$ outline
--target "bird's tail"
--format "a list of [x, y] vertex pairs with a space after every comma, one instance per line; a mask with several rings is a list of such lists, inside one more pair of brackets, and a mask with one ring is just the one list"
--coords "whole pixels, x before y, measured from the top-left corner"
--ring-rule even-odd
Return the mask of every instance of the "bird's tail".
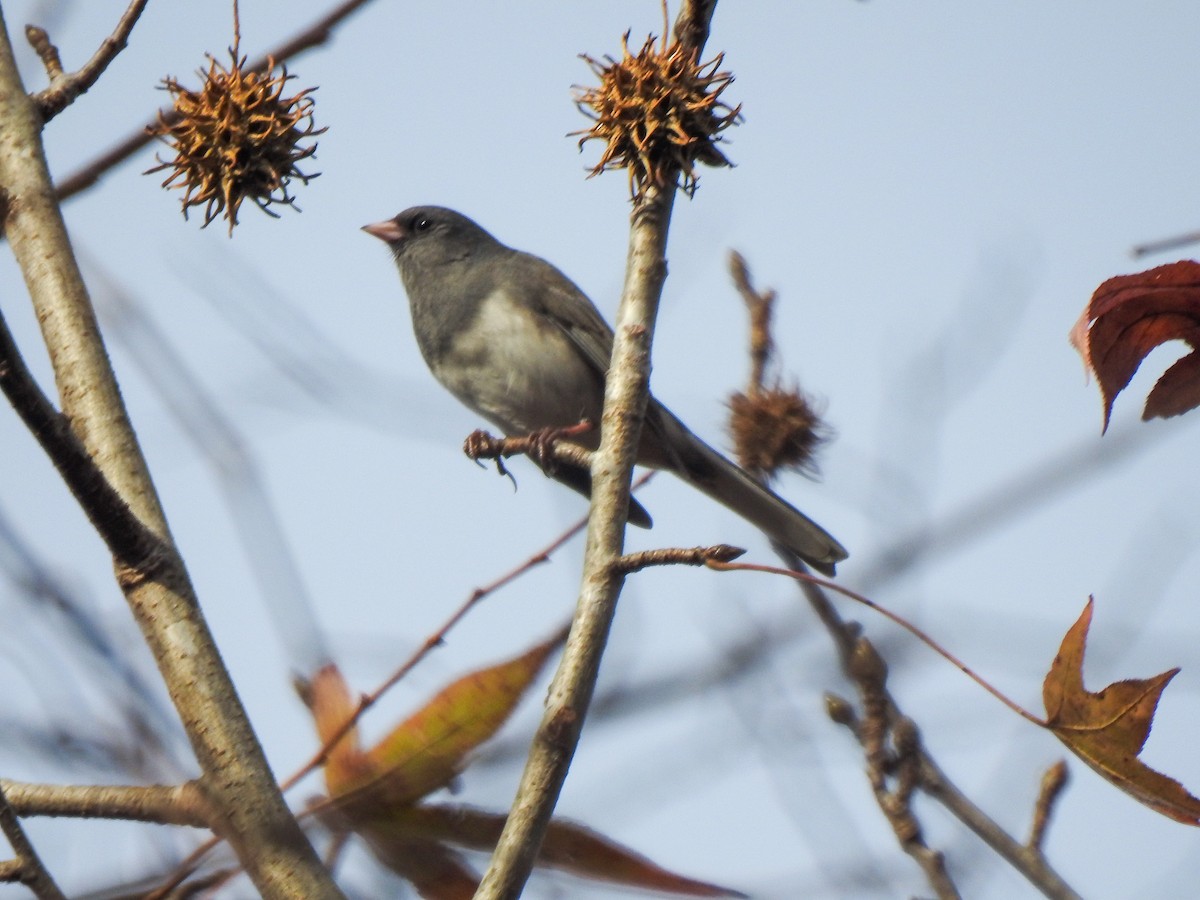
[[834, 575], [836, 563], [846, 558], [848, 554], [841, 544], [820, 526], [751, 476], [746, 471], [700, 440], [660, 405], [663, 430], [671, 432], [669, 443], [675, 451], [678, 460], [671, 467], [681, 477], [761, 530], [773, 541], [793, 552], [816, 570], [827, 575]]

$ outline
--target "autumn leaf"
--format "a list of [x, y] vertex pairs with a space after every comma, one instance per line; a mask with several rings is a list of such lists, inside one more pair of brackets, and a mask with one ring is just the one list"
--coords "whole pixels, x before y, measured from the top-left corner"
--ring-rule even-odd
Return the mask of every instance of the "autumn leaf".
[[1102, 776], [1152, 809], [1185, 824], [1200, 825], [1200, 800], [1188, 793], [1180, 783], [1146, 766], [1138, 757], [1149, 734], [1154, 714], [1162, 691], [1179, 670], [1173, 669], [1149, 679], [1133, 679], [1116, 682], [1096, 693], [1087, 691], [1083, 684], [1082, 670], [1088, 630], [1092, 619], [1093, 602], [1090, 598], [1083, 613], [1067, 633], [1044, 681], [1043, 692], [1048, 726], [1065, 745]]
[[[329, 664], [322, 667], [311, 680], [303, 686], [304, 699], [313, 717], [321, 744], [326, 744], [351, 720], [358, 706], [337, 666]], [[327, 786], [331, 793], [338, 793], [344, 786], [370, 779], [372, 775], [369, 763], [360, 747], [357, 728], [350, 728], [327, 753], [324, 770]]]
[[[356, 727], [347, 730], [327, 754], [324, 771], [330, 797], [321, 814], [333, 830], [355, 833], [367, 842], [377, 859], [409, 882], [427, 900], [467, 900], [474, 895], [480, 878], [463, 856], [462, 850], [493, 851], [506, 815], [463, 806], [421, 803], [426, 796], [442, 787], [462, 769], [469, 754], [500, 728], [565, 635], [565, 630], [515, 658], [472, 673], [443, 688], [427, 704], [367, 751], [362, 749]], [[698, 897], [743, 896], [738, 892], [678, 875], [579, 824], [552, 819], [536, 865], [558, 868], [585, 878], [680, 895]], [[342, 733], [360, 706], [335, 666], [322, 668], [303, 691], [323, 743]]]
[[390, 869], [410, 882], [425, 900], [471, 900], [479, 886], [479, 877], [460, 853], [437, 842], [415, 838], [406, 840], [394, 835], [381, 835], [378, 828], [368, 827], [361, 832], [378, 859]]
[[[663, 868], [632, 850], [608, 839], [583, 825], [556, 818], [549, 826], [535, 865], [559, 869], [584, 878], [632, 887], [694, 897], [745, 897], [740, 892], [680, 875]], [[504, 815], [461, 805], [430, 805], [413, 807], [367, 827], [368, 840], [377, 854], [393, 858], [409, 854], [414, 839], [427, 841], [433, 839], [468, 849], [492, 852], [506, 820]]]
[[[561, 632], [520, 656], [469, 674], [442, 689], [425, 706], [393, 730], [369, 751], [360, 750], [356, 732], [339, 741], [331, 753], [325, 767], [326, 786], [332, 798], [347, 806], [368, 807], [359, 811], [369, 815], [372, 810], [411, 803], [447, 784], [461, 769], [468, 754], [493, 735], [504, 723], [553, 650], [564, 640]], [[326, 666], [310, 684], [309, 701], [320, 737], [327, 741], [356, 709], [336, 667]]]
[[1104, 400], [1104, 430], [1108, 426], [1115, 397], [1128, 385], [1145, 357], [1158, 346], [1172, 340], [1184, 340], [1193, 350], [1168, 368], [1148, 395], [1142, 419], [1173, 417], [1200, 405], [1200, 297], [1200, 262], [1180, 261], [1139, 273], [1115, 277], [1104, 282], [1094, 293], [1090, 303], [1071, 332], [1071, 342], [1082, 355], [1085, 365], [1096, 374]]

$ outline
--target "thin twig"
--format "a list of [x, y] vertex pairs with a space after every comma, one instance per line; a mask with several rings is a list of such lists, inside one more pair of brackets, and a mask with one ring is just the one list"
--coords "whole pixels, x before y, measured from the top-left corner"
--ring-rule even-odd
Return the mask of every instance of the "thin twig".
[[195, 872], [200, 864], [209, 853], [223, 842], [219, 836], [214, 835], [203, 842], [178, 864], [172, 873], [156, 888], [146, 894], [143, 900], [164, 900]]
[[665, 548], [622, 555], [614, 564], [621, 573], [626, 575], [653, 566], [679, 565], [702, 566], [710, 566], [714, 563], [727, 563], [745, 554], [745, 549], [725, 544], [704, 547], [682, 548]]
[[1189, 245], [1200, 242], [1200, 231], [1195, 231], [1134, 246], [1131, 251], [1132, 255], [1136, 258], [1156, 253], [1176, 250]]
[[0, 827], [16, 855], [16, 861], [19, 865], [18, 879], [29, 888], [39, 900], [65, 900], [65, 897], [44, 865], [26, 834], [15, 811], [8, 801], [4, 789], [0, 786]]
[[547, 546], [491, 583], [475, 589], [455, 612], [436, 630], [430, 634], [411, 656], [372, 692], [361, 696], [353, 712], [342, 725], [331, 733], [317, 753], [300, 768], [281, 783], [281, 789], [287, 791], [308, 774], [323, 765], [333, 747], [356, 725], [363, 715], [427, 656], [429, 652], [444, 643], [447, 634], [484, 598], [538, 565], [548, 562], [551, 554], [587, 527], [587, 517], [578, 521]]
[[127, 46], [128, 38], [146, 5], [148, 0], [132, 0], [111, 35], [105, 39], [89, 60], [78, 70], [70, 74], [63, 73], [57, 50], [44, 30], [33, 26], [27, 26], [26, 37], [42, 59], [50, 79], [50, 85], [32, 96], [44, 122], [48, 122], [82, 94], [91, 88], [119, 53]]
[[[803, 562], [783, 546], [774, 547], [834, 642], [843, 671], [860, 691], [864, 718], [860, 721], [851, 703], [841, 698], [826, 694], [826, 711], [832, 720], [851, 729], [863, 747], [867, 763], [868, 776], [879, 807], [892, 828], [902, 849], [916, 861], [939, 898], [958, 898], [959, 891], [947, 871], [943, 854], [928, 846], [923, 839], [921, 825], [911, 804], [915, 790], [927, 788], [922, 776], [928, 771], [937, 771], [923, 749], [916, 723], [900, 712], [886, 685], [887, 666], [857, 623], [844, 620], [822, 587], [848, 593], [860, 600], [865, 598], [805, 574]], [[770, 317], [774, 294], [759, 294], [752, 286], [744, 259], [734, 252], [730, 260], [731, 274], [751, 316], [751, 377], [748, 393], [759, 391], [771, 348]], [[972, 805], [965, 811], [1010, 851], [1020, 852], [1019, 844]], [[905, 627], [908, 623], [868, 603]], [[1028, 878], [1040, 887], [1045, 883], [1026, 870]], [[930, 644], [924, 634], [916, 635]], [[958, 666], [974, 676], [955, 660]]]
[[879, 807], [891, 826], [903, 850], [916, 861], [941, 900], [958, 900], [960, 894], [946, 870], [944, 856], [926, 845], [920, 823], [912, 809], [913, 793], [919, 782], [920, 737], [915, 723], [907, 717], [896, 716], [886, 687], [887, 667], [872, 644], [863, 636], [856, 641], [849, 663], [849, 674], [859, 690], [864, 714], [855, 730], [866, 756], [868, 777]]
[[[1080, 900], [1079, 896], [1050, 865], [1039, 849], [1023, 845], [985, 813], [947, 778], [923, 746], [918, 744], [915, 753], [919, 786], [922, 791], [939, 802], [1041, 892], [1054, 900]], [[831, 720], [848, 728], [865, 747], [862, 725], [851, 704], [843, 698], [828, 694], [825, 698], [826, 710]], [[884, 691], [891, 718], [905, 720], [884, 685]]]
[[[168, 127], [178, 121], [172, 106], [158, 112], [128, 137], [58, 183], [57, 196], [59, 200], [64, 200], [94, 185], [106, 172], [128, 159], [154, 139], [153, 130], [161, 123]], [[327, 43], [335, 27], [370, 0], [346, 0], [298, 33], [269, 52], [255, 59], [244, 70], [249, 71], [264, 72], [274, 64], [284, 62], [305, 50]]]
[[63, 70], [59, 50], [50, 40], [48, 33], [43, 29], [37, 26], [27, 25], [25, 32], [27, 40], [43, 64], [48, 76], [51, 81], [63, 75]]
[[1026, 844], [1030, 849], [1041, 852], [1048, 825], [1057, 801], [1061, 795], [1069, 780], [1069, 771], [1065, 760], [1060, 759], [1046, 770], [1042, 778], [1038, 797], [1035, 806], [1030, 835]]
[[552, 475], [556, 462], [584, 470], [589, 470], [595, 454], [570, 439], [594, 430], [594, 424], [585, 420], [573, 426], [549, 429], [529, 435], [498, 438], [483, 430], [477, 430], [471, 433], [464, 442], [463, 452], [471, 459], [477, 462], [483, 459], [496, 460], [502, 474], [508, 474], [502, 465], [501, 460], [517, 455], [526, 455], [548, 473]]
[[979, 837], [994, 851], [1047, 897], [1057, 900], [1081, 900], [1080, 895], [1072, 889], [1052, 867], [1041, 851], [1023, 845], [987, 815], [946, 776], [927, 753], [923, 753], [921, 759], [921, 785], [926, 794], [936, 799]]
[[[1059, 900], [1079, 900], [1078, 896], [1050, 865], [1041, 853], [1021, 844], [984, 812], [946, 777], [926, 750], [922, 746], [919, 750], [919, 772], [921, 789], [940, 803], [986, 843], [995, 852], [1047, 896]], [[842, 670], [852, 677], [853, 659], [862, 628], [856, 623], [844, 621], [822, 588], [831, 585], [814, 578], [800, 581], [800, 587], [834, 640], [839, 652]], [[849, 704], [839, 698], [826, 696], [827, 711], [831, 719], [850, 728], [856, 735], [860, 734], [853, 711]], [[901, 713], [894, 700], [887, 694], [891, 717], [900, 717]], [[801, 563], [792, 555], [782, 554], [789, 566], [797, 566]]]
[[800, 581], [813, 583], [825, 589], [834, 591], [868, 607], [903, 628], [952, 664], [1011, 710], [1039, 727], [1046, 727], [1046, 721], [1030, 712], [1005, 695], [923, 630], [887, 608], [848, 588], [802, 571], [760, 564], [712, 562], [709, 567], [719, 570], [758, 572], [780, 575]]
[[747, 394], [752, 397], [762, 390], [768, 363], [774, 351], [771, 325], [776, 292], [772, 290], [758, 292], [751, 283], [747, 264], [743, 256], [736, 251], [731, 251], [729, 261], [730, 269], [735, 286], [746, 305], [750, 318], [750, 341], [751, 375], [748, 383]]

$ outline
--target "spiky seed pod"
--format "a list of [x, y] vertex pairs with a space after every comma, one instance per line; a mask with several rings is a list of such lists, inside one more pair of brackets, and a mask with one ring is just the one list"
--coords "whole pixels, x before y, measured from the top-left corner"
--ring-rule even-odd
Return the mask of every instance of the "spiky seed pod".
[[301, 147], [303, 140], [324, 133], [313, 124], [313, 87], [286, 98], [282, 93], [291, 77], [284, 66], [276, 75], [274, 60], [269, 60], [265, 71], [246, 70], [246, 59], [230, 49], [231, 64], [228, 70], [210, 55], [208, 72], [198, 71], [204, 85], [197, 91], [186, 89], [173, 76], [164, 79], [164, 87], [174, 98], [173, 116], [159, 116], [159, 124], [150, 129], [174, 150], [175, 157], [152, 168], [146, 174], [171, 169], [163, 188], [184, 187], [182, 203], [185, 219], [190, 208], [204, 206], [204, 227], [223, 214], [232, 233], [242, 201], [248, 198], [270, 216], [279, 217], [269, 208], [276, 203], [296, 207], [289, 189], [292, 178], [306, 184], [320, 173], [304, 174], [296, 164], [314, 154], [317, 144]]
[[716, 145], [721, 139], [720, 133], [740, 120], [740, 107], [730, 107], [718, 98], [733, 80], [732, 73], [719, 71], [723, 53], [708, 63], [700, 63], [695, 52], [686, 50], [676, 41], [660, 44], [650, 35], [636, 55], [630, 53], [627, 31], [622, 39], [622, 59], [607, 56], [601, 61], [581, 55], [601, 81], [597, 87], [575, 87], [577, 107], [594, 122], [590, 128], [578, 131], [580, 149], [588, 140], [604, 140], [605, 148], [599, 163], [590, 171], [590, 178], [608, 169], [627, 168], [631, 196], [636, 202], [649, 184], [662, 189], [674, 181], [691, 197], [699, 181], [695, 168], [697, 162], [720, 167], [733, 165]]
[[771, 476], [784, 467], [810, 475], [817, 474], [815, 451], [829, 438], [828, 430], [810, 399], [797, 389], [789, 390], [777, 385], [770, 388], [762, 387], [745, 394], [738, 392], [730, 396], [730, 431], [738, 460], [747, 471], [760, 476]]

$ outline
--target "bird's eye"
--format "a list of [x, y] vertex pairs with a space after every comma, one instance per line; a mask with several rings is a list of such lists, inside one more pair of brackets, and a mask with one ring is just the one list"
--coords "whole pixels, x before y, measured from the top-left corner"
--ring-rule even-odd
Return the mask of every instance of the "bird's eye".
[[431, 218], [425, 215], [417, 215], [412, 221], [412, 230], [417, 233], [428, 231], [433, 226], [433, 222]]

